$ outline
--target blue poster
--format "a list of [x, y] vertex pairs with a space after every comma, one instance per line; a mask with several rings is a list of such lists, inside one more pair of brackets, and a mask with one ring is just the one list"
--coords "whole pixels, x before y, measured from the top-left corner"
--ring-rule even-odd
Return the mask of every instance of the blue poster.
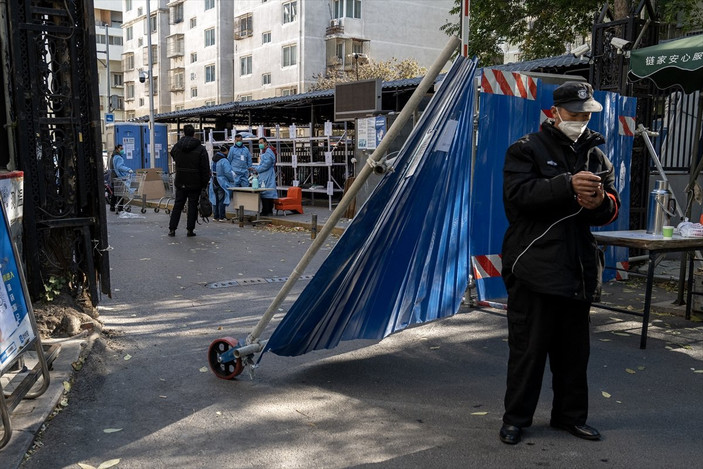
[[28, 346], [33, 342], [35, 335], [25, 299], [24, 286], [22, 279], [22, 274], [19, 269], [9, 230], [4, 204], [2, 204], [0, 227], [0, 272], [2, 279], [0, 286], [0, 375], [7, 366]]

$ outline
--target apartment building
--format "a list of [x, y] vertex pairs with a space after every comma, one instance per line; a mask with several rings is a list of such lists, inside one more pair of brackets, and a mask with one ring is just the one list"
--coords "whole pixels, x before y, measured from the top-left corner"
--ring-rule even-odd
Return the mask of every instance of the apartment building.
[[[306, 92], [315, 81], [315, 75], [338, 69], [350, 69], [367, 60], [380, 61], [411, 58], [426, 67], [432, 63], [448, 40], [440, 28], [448, 19], [454, 0], [123, 0], [124, 36], [123, 60], [126, 119], [149, 114], [148, 80], [140, 83], [139, 76], [148, 73], [147, 29], [151, 30], [154, 89], [154, 111], [158, 113], [243, 100], [253, 100]], [[147, 18], [146, 1], [150, 1], [150, 18]]]
[[106, 119], [116, 122], [124, 121], [123, 82], [122, 65], [123, 43], [122, 18], [122, 0], [94, 0], [95, 33], [98, 68], [98, 83], [101, 123], [103, 135], [105, 131]]

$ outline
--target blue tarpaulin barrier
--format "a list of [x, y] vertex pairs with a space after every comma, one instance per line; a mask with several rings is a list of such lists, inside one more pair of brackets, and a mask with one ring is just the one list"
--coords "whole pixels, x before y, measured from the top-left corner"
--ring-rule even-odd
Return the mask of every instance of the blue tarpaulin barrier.
[[[479, 102], [479, 137], [477, 146], [470, 206], [470, 247], [477, 292], [479, 301], [502, 300], [507, 296], [500, 272], [501, 264], [500, 255], [503, 236], [508, 225], [504, 212], [502, 194], [503, 177], [502, 170], [506, 150], [515, 141], [526, 134], [538, 131], [543, 120], [551, 117], [552, 93], [558, 85], [546, 84], [521, 74], [487, 69], [482, 69], [482, 91]], [[604, 135], [606, 143], [600, 147], [616, 168], [616, 187], [621, 195], [622, 205], [618, 218], [614, 223], [594, 230], [629, 230], [630, 180], [630, 164], [633, 141], [636, 100], [613, 93], [597, 91], [594, 97], [605, 107], [601, 113], [593, 113], [588, 127]], [[628, 248], [610, 247], [606, 250], [606, 266], [624, 265], [628, 257]], [[603, 280], [607, 281], [615, 277], [615, 270], [605, 270]]]
[[476, 67], [476, 62], [458, 57], [394, 162], [394, 171], [386, 174], [316, 273], [272, 334], [265, 348], [279, 355], [296, 356], [314, 350], [333, 348], [342, 340], [363, 339], [379, 339], [411, 325], [450, 316], [457, 312], [468, 281], [468, 218], [474, 88], [472, 81]]

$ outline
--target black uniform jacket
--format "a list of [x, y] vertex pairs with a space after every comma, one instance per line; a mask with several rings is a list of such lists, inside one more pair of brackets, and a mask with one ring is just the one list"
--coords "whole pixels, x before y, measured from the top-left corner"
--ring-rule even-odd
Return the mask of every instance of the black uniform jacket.
[[176, 174], [174, 184], [176, 188], [182, 188], [194, 190], [207, 187], [210, 179], [210, 171], [208, 155], [206, 150], [199, 140], [193, 137], [188, 136], [184, 136], [173, 146], [170, 153], [175, 163], [176, 169]]
[[[526, 135], [509, 147], [505, 157], [503, 195], [505, 212], [510, 224], [504, 237], [502, 252], [503, 277], [509, 292], [513, 279], [518, 279], [534, 291], [590, 302], [599, 300], [603, 263], [603, 257], [590, 231], [590, 226], [606, 225], [616, 219], [621, 202], [614, 185], [615, 171], [611, 163], [597, 146], [605, 142], [602, 135], [587, 129], [575, 143], [554, 126], [552, 121], [546, 121], [539, 132]], [[606, 194], [603, 203], [594, 210], [583, 209], [577, 202], [571, 184], [571, 175], [584, 170], [595, 172], [609, 170], [608, 174], [601, 177]]]

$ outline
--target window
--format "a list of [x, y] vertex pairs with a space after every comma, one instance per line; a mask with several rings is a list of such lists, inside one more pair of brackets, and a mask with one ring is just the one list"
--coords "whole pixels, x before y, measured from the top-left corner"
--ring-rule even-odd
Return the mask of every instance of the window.
[[197, 62], [197, 57], [198, 59], [197, 52], [192, 52], [190, 55], [190, 63], [194, 63]]
[[170, 24], [175, 24], [180, 23], [184, 21], [184, 7], [183, 2], [175, 5], [170, 8]]
[[284, 67], [288, 66], [297, 65], [297, 45], [293, 44], [293, 45], [284, 46], [282, 49], [283, 56], [282, 59], [282, 64]]
[[190, 19], [190, 29], [192, 29], [196, 27], [197, 25], [197, 19], [198, 18], [194, 17]]
[[99, 34], [97, 34], [96, 37], [96, 43], [99, 44], [105, 44], [105, 35]]
[[132, 53], [128, 53], [123, 55], [123, 70], [127, 71], [132, 70], [134, 70], [135, 66], [134, 54]]
[[182, 67], [177, 69], [174, 69], [169, 72], [170, 90], [173, 91], [183, 91], [185, 88], [185, 71]]
[[[157, 64], [158, 62], [158, 58], [157, 45], [153, 45], [152, 44], [151, 49], [152, 64]], [[144, 46], [143, 51], [143, 65], [147, 66], [149, 65], [148, 60], [149, 60], [148, 53], [148, 48]]]
[[241, 39], [247, 37], [253, 36], [253, 16], [250, 12], [250, 14], [240, 16], [235, 19], [235, 24], [234, 29], [235, 35], [235, 39]]
[[361, 18], [361, 0], [346, 0], [346, 7], [345, 16], [349, 18]]
[[204, 9], [206, 10], [213, 9], [215, 6], [215, 0], [205, 0], [205, 5]]
[[365, 53], [363, 51], [363, 42], [361, 41], [353, 41], [352, 44], [352, 53], [359, 54]]
[[[158, 77], [154, 76], [152, 81], [153, 83], [154, 96], [158, 95]], [[144, 84], [144, 94], [148, 96], [149, 94], [149, 80], [147, 79]]]
[[214, 64], [205, 66], [205, 83], [207, 83], [214, 82], [216, 78], [215, 75], [215, 65]]
[[[150, 17], [150, 23], [151, 33], [153, 34], [157, 32], [157, 16], [158, 15], [154, 14]], [[147, 34], [148, 32], [146, 28], [147, 28], [147, 24], [145, 21], [144, 26], [145, 24], [145, 29], [144, 34]]]
[[123, 40], [122, 36], [118, 36], [110, 35], [109, 37], [109, 41], [110, 45], [114, 45], [119, 46], [123, 44]]
[[129, 120], [135, 119], [136, 115], [136, 111], [126, 111], [126, 119]]
[[251, 55], [249, 56], [241, 57], [240, 60], [240, 74], [241, 76], [248, 75], [252, 74], [252, 57]]
[[205, 37], [205, 47], [215, 45], [215, 29], [213, 28], [209, 28], [211, 29], [207, 29], [204, 31]]
[[125, 99], [129, 100], [133, 100], [135, 96], [135, 91], [134, 82], [127, 82], [125, 86]]
[[115, 87], [122, 87], [123, 85], [123, 75], [120, 73], [113, 73], [111, 74], [112, 78], [112, 86]]
[[283, 4], [283, 24], [289, 23], [295, 21], [297, 17], [297, 1], [291, 1]]
[[130, 26], [126, 28], [126, 40], [128, 41], [133, 40], [133, 28], [134, 27]]
[[217, 102], [213, 100], [209, 100], [204, 103], [205, 106], [214, 106], [216, 103]]
[[262, 44], [270, 43], [271, 41], [271, 32], [270, 31], [262, 33]]
[[196, 80], [197, 76], [195, 72], [191, 72], [190, 79], [192, 81]]
[[175, 34], [167, 38], [168, 43], [167, 56], [170, 58], [184, 56], [184, 34]]
[[145, 102], [144, 98], [139, 98], [139, 106], [144, 106]]
[[198, 91], [197, 87], [192, 87], [190, 91], [191, 98], [194, 98], [198, 96]]
[[110, 111], [117, 110], [123, 110], [124, 108], [124, 102], [123, 98], [117, 95], [112, 95], [110, 101]]
[[281, 89], [281, 96], [290, 96], [296, 94], [297, 91], [295, 87], [291, 87], [289, 88], [285, 88]]
[[245, 102], [248, 101], [252, 101], [252, 95], [242, 95], [239, 97], [239, 101]]
[[174, 111], [180, 111], [184, 109], [184, 105], [175, 105], [174, 107]]
[[344, 44], [345, 43], [341, 42], [336, 44], [336, 56], [340, 62], [340, 63], [344, 63]]
[[269, 73], [264, 73], [266, 74], [262, 74], [262, 85], [267, 85], [271, 84], [271, 74]]
[[345, 17], [352, 18], [361, 18], [361, 0], [334, 0], [333, 9], [333, 18], [337, 19]]
[[125, 11], [131, 11], [132, 9], [132, 0], [125, 0]]

